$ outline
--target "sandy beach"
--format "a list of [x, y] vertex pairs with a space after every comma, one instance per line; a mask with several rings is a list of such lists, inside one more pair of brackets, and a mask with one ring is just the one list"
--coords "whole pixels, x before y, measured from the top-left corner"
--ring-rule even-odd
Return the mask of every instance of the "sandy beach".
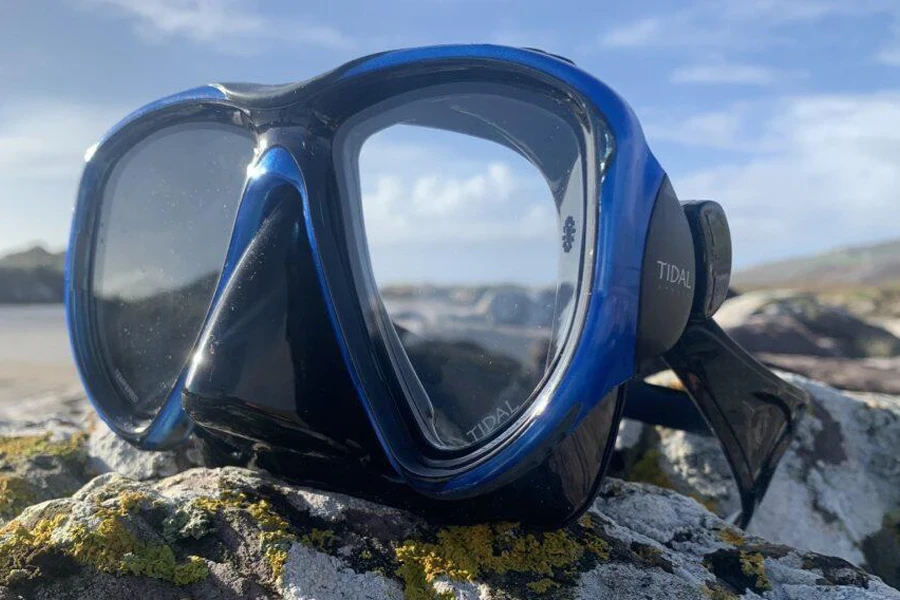
[[0, 405], [29, 400], [36, 400], [43, 396], [57, 396], [70, 393], [81, 387], [71, 355], [62, 305], [0, 306]]

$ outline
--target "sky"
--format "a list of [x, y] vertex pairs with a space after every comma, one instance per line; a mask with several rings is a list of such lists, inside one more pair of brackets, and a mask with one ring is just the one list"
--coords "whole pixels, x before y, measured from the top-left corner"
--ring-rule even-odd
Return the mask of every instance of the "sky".
[[[306, 79], [358, 56], [387, 49], [431, 44], [481, 42], [537, 47], [566, 56], [620, 93], [636, 111], [653, 152], [667, 171], [680, 198], [712, 198], [724, 204], [733, 230], [736, 266], [900, 237], [900, 3], [896, 0], [780, 0], [527, 2], [522, 0], [430, 0], [295, 2], [236, 0], [39, 0], [6, 3], [0, 27], [0, 252], [40, 242], [56, 250], [64, 247], [85, 149], [130, 110], [164, 95], [213, 81], [287, 82]], [[462, 170], [447, 167], [436, 184], [433, 171], [414, 173], [372, 175], [373, 194], [398, 189], [426, 190], [461, 206], [486, 191], [504, 199], [524, 185], [509, 162], [491, 159]]]

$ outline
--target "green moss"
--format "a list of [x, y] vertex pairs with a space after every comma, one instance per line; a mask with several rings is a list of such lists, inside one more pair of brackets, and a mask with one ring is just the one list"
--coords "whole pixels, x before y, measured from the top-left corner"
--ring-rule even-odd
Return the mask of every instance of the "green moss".
[[169, 545], [141, 542], [127, 527], [125, 518], [142, 504], [150, 499], [147, 495], [133, 492], [123, 492], [112, 507], [96, 505], [94, 515], [98, 521], [90, 526], [83, 523], [68, 524], [66, 514], [40, 519], [29, 527], [14, 520], [0, 531], [0, 574], [0, 582], [13, 583], [23, 578], [32, 579], [41, 573], [36, 566], [41, 559], [57, 555], [63, 555], [103, 572], [145, 576], [183, 585], [202, 580], [208, 573], [205, 563], [197, 557], [189, 557], [187, 561], [179, 563]]
[[480, 525], [461, 527], [449, 527], [438, 532], [434, 543], [409, 539], [394, 550], [400, 566], [397, 572], [404, 584], [407, 600], [431, 600], [442, 597], [434, 591], [434, 583], [441, 578], [458, 581], [474, 581], [481, 577], [514, 573], [532, 581], [524, 584], [533, 591], [547, 590], [572, 577], [576, 569], [585, 561], [591, 565], [609, 558], [609, 544], [597, 535], [593, 527], [583, 523], [575, 530], [562, 530], [537, 534], [529, 533], [512, 524]]
[[35, 456], [42, 455], [56, 456], [64, 460], [75, 459], [83, 459], [85, 455], [84, 444], [87, 437], [87, 433], [79, 432], [63, 440], [54, 440], [51, 434], [16, 436], [0, 436], [0, 459], [7, 464], [16, 464]]
[[19, 514], [22, 510], [36, 501], [30, 485], [26, 480], [20, 477], [9, 475], [0, 475], [0, 519], [8, 519], [14, 517]]
[[771, 590], [771, 584], [768, 579], [764, 563], [764, 558], [762, 554], [758, 552], [751, 553], [745, 552], [740, 552], [740, 563], [742, 572], [748, 577], [755, 580], [755, 585], [758, 590]]

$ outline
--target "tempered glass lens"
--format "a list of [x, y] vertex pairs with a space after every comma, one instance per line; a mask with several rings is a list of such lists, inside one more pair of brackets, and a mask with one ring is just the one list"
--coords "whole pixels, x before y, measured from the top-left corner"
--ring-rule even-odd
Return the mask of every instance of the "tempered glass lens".
[[419, 418], [432, 440], [443, 447], [460, 448], [479, 442], [510, 421], [526, 407], [557, 358], [571, 324], [582, 255], [585, 189], [579, 139], [570, 123], [554, 112], [554, 104], [525, 96], [510, 87], [494, 91], [426, 95], [369, 116], [350, 137], [364, 138], [358, 151], [359, 195], [371, 271], [392, 330], [384, 336], [401, 371], [406, 373], [407, 395], [413, 397]]
[[249, 133], [237, 127], [207, 123], [173, 125], [143, 140], [127, 152], [113, 168], [103, 192], [92, 282], [97, 332], [108, 369], [118, 389], [129, 399], [138, 415], [151, 417], [171, 392], [198, 335], [219, 278], [248, 167], [253, 156], [255, 141]]

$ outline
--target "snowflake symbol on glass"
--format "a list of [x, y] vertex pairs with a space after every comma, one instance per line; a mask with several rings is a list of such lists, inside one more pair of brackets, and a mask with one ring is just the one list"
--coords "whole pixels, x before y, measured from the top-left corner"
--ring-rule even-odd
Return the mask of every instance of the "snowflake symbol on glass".
[[575, 233], [576, 231], [575, 222], [572, 216], [568, 216], [564, 222], [562, 239], [564, 252], [569, 253], [572, 249], [575, 239]]

